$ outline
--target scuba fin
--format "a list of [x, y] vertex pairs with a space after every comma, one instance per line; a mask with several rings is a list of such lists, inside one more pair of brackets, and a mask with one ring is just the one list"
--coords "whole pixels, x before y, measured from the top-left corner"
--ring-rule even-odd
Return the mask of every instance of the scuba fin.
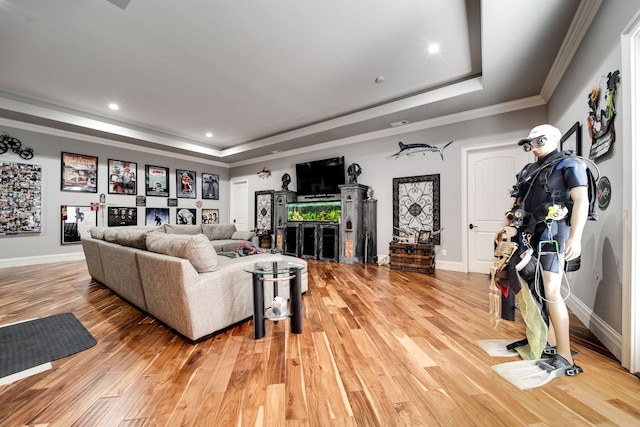
[[545, 362], [550, 359], [539, 359], [535, 360], [526, 360], [504, 363], [492, 366], [493, 370], [510, 383], [522, 390], [538, 387], [546, 384], [555, 378], [566, 375], [565, 369], [560, 369], [548, 371], [539, 366], [538, 362]]

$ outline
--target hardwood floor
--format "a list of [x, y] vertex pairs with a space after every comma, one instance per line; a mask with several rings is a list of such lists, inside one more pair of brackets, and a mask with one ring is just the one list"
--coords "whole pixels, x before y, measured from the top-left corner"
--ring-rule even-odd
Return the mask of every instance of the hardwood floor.
[[523, 321], [503, 322], [494, 330], [488, 324], [488, 276], [436, 270], [435, 276], [390, 270], [385, 266], [349, 265], [310, 261], [309, 291], [303, 298], [303, 334], [289, 334], [288, 322], [269, 323], [265, 339], [253, 340], [250, 321], [194, 346], [90, 279], [83, 261], [0, 269], [0, 324], [72, 311], [99, 342], [95, 347], [52, 363], [53, 369], [0, 388], [0, 426], [103, 426], [479, 426], [525, 426], [640, 425], [640, 380], [624, 369], [574, 317], [572, 324], [572, 341], [577, 363], [586, 371], [577, 377], [560, 377], [542, 387], [522, 392], [494, 373], [490, 366], [514, 359], [490, 357], [474, 342], [479, 339], [518, 339], [524, 337]]

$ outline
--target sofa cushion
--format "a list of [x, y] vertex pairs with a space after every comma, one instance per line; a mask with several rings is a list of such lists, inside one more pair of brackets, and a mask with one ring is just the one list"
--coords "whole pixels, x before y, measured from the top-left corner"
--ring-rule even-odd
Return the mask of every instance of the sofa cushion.
[[95, 226], [90, 228], [90, 234], [92, 238], [100, 240], [104, 240], [104, 234], [106, 227], [101, 227]]
[[169, 234], [158, 232], [149, 232], [146, 237], [146, 245], [148, 251], [177, 257], [189, 260], [195, 269], [200, 273], [215, 271], [219, 269], [219, 263], [217, 254], [207, 238], [204, 234], [192, 235], [181, 235]]
[[164, 229], [165, 233], [171, 234], [194, 235], [203, 233], [201, 225], [177, 225], [165, 224]]
[[125, 230], [121, 229], [116, 231], [116, 236], [117, 242], [123, 246], [126, 246], [146, 250], [146, 235], [153, 231], [149, 230], [143, 230], [139, 229], [131, 230]]
[[255, 236], [255, 232], [253, 231], [236, 231], [232, 234], [231, 239], [238, 240], [245, 240], [249, 241], [250, 240]]
[[202, 232], [207, 236], [209, 240], [231, 239], [233, 234], [236, 230], [235, 224], [202, 224]]

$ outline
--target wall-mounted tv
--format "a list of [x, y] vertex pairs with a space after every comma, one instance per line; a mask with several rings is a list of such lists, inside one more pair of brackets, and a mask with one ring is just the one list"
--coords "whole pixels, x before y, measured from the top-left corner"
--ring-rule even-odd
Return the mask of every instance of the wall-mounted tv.
[[303, 163], [296, 164], [296, 173], [297, 195], [302, 196], [335, 194], [340, 192], [339, 186], [345, 184], [345, 178], [344, 157], [337, 157], [327, 159]]

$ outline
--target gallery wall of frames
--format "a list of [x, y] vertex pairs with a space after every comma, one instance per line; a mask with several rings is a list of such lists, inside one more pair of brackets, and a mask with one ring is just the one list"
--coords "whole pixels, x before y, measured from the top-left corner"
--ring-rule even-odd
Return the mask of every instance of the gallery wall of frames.
[[[161, 226], [166, 224], [190, 225], [219, 223], [219, 209], [205, 209], [201, 200], [196, 201], [196, 208], [180, 207], [179, 199], [204, 199], [219, 200], [219, 175], [177, 168], [175, 172], [176, 186], [176, 195], [171, 195], [169, 182], [171, 175], [169, 167], [157, 165], [139, 165], [134, 162], [117, 159], [107, 159], [107, 172], [108, 194], [127, 195], [133, 196], [131, 205], [113, 205], [106, 202], [108, 195], [100, 194], [99, 203], [82, 206], [62, 205], [61, 244], [79, 243], [83, 235], [94, 225], [117, 226], [134, 226], [140, 224], [148, 226]], [[61, 191], [70, 191], [96, 193], [96, 183], [100, 178], [97, 174], [99, 158], [85, 155], [62, 152], [62, 176]], [[157, 197], [166, 198], [166, 207], [147, 207], [147, 197]], [[138, 194], [138, 183], [142, 179], [144, 183], [144, 194]], [[170, 214], [171, 207], [175, 207], [175, 217]], [[138, 215], [143, 215], [143, 221], [139, 221]]]
[[[219, 209], [203, 208], [203, 200], [219, 200], [219, 174], [175, 168], [175, 194], [171, 194], [171, 168], [159, 165], [140, 165], [135, 162], [119, 159], [105, 159], [107, 176], [98, 176], [99, 157], [77, 153], [61, 152], [60, 175], [60, 192], [91, 193], [96, 194], [96, 202], [60, 205], [60, 243], [64, 245], [81, 243], [81, 237], [88, 234], [90, 228], [97, 225], [112, 226], [132, 226], [136, 225], [159, 226], [166, 224], [207, 224], [218, 223], [220, 215]], [[16, 235], [42, 232], [43, 196], [43, 165], [3, 160], [0, 164], [0, 235]], [[147, 197], [166, 199], [166, 207], [158, 207], [157, 200], [147, 208]], [[107, 194], [97, 194], [100, 180], [107, 182]], [[189, 207], [181, 206], [180, 199], [194, 199], [196, 208], [192, 208], [193, 202], [189, 203]], [[118, 204], [109, 203], [110, 195], [118, 195]], [[121, 196], [131, 196], [131, 203], [124, 202]]]

